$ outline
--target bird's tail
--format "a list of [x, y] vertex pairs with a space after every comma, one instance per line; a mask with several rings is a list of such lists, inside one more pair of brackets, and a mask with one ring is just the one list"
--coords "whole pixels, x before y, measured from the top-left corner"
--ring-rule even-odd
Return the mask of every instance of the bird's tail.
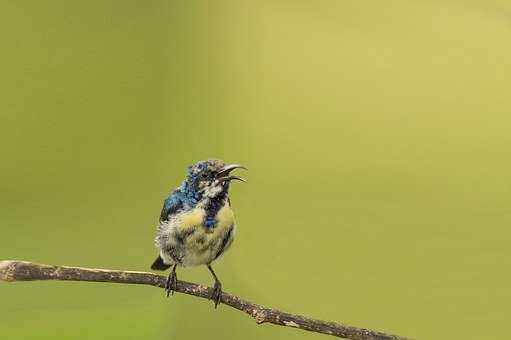
[[168, 265], [164, 263], [162, 258], [160, 257], [162, 256], [158, 256], [151, 266], [151, 269], [156, 270], [165, 270], [169, 268], [170, 268], [171, 265]]

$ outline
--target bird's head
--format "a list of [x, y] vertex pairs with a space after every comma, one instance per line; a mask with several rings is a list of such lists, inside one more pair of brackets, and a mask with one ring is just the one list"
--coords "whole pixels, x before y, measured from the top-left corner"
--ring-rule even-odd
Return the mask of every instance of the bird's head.
[[188, 175], [183, 184], [188, 195], [193, 196], [195, 200], [199, 200], [203, 198], [207, 198], [212, 199], [222, 194], [227, 194], [231, 180], [237, 180], [245, 182], [243, 178], [231, 174], [232, 171], [239, 168], [246, 169], [246, 168], [238, 164], [225, 164], [222, 160], [210, 159], [211, 160], [200, 161], [188, 167]]

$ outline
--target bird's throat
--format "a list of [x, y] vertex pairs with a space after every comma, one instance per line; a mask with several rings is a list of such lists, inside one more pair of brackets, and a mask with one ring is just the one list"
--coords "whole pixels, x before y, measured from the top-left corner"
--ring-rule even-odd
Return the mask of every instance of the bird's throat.
[[217, 216], [218, 212], [226, 205], [229, 205], [228, 198], [228, 186], [218, 194], [218, 195], [214, 197], [209, 199], [204, 208], [206, 212], [205, 220], [204, 225], [209, 228], [213, 228], [218, 224]]

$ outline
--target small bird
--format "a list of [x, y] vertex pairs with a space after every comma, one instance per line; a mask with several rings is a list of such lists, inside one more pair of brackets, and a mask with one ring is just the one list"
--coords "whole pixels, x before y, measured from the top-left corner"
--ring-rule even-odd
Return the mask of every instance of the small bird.
[[159, 255], [150, 268], [156, 270], [165, 270], [173, 266], [165, 286], [167, 297], [175, 291], [177, 283], [176, 267], [206, 265], [214, 279], [214, 288], [209, 300], [213, 300], [216, 308], [220, 302], [222, 293], [222, 286], [212, 267], [211, 263], [220, 257], [230, 246], [234, 237], [236, 225], [229, 197], [229, 187], [232, 180], [246, 181], [242, 178], [231, 174], [234, 169], [247, 169], [239, 164], [225, 164], [222, 160], [210, 159], [208, 160], [200, 161], [188, 167], [188, 175], [179, 187], [170, 193], [164, 202], [160, 217], [155, 243], [159, 251]]

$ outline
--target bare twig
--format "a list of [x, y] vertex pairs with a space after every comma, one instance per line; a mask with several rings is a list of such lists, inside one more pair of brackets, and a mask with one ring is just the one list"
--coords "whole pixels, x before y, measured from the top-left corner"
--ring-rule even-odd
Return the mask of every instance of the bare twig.
[[[97, 269], [39, 264], [30, 262], [10, 260], [11, 261], [0, 261], [0, 281], [66, 280], [71, 281], [84, 281], [150, 285], [161, 288], [165, 287], [166, 277], [147, 272], [143, 272]], [[221, 302], [246, 313], [253, 317], [258, 324], [267, 323], [283, 326], [292, 327], [313, 332], [321, 333], [354, 340], [403, 340], [407, 338], [366, 329], [349, 326], [338, 323], [313, 319], [303, 316], [288, 313], [256, 304], [227, 293], [222, 293]], [[178, 280], [176, 291], [182, 293], [208, 299], [213, 289], [197, 284]]]

